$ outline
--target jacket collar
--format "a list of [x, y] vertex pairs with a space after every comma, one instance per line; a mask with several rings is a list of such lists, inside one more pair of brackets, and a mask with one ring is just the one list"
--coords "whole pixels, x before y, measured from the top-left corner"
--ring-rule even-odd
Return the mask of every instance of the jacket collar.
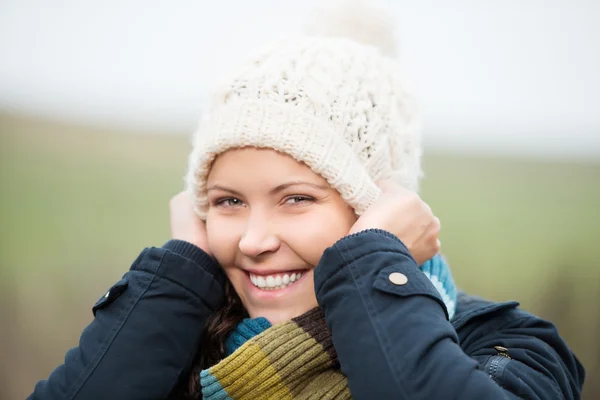
[[486, 300], [476, 296], [468, 295], [463, 292], [459, 292], [457, 296], [457, 301], [456, 314], [451, 322], [455, 329], [457, 330], [464, 326], [466, 323], [474, 318], [487, 314], [494, 313], [501, 310], [519, 307], [520, 303], [516, 301], [496, 302]]

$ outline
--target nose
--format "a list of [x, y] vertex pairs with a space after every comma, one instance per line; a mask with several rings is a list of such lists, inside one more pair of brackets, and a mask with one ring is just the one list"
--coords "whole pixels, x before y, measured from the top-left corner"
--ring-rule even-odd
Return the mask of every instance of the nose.
[[277, 251], [280, 245], [280, 241], [278, 237], [269, 227], [268, 221], [264, 218], [250, 218], [247, 222], [246, 228], [239, 242], [239, 249], [246, 256], [255, 258], [265, 254]]

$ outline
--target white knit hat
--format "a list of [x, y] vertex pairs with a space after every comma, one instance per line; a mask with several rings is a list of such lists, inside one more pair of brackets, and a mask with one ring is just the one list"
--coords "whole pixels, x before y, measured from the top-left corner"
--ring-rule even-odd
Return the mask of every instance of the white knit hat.
[[[217, 90], [210, 106], [204, 114], [194, 140], [187, 179], [188, 188], [194, 198], [198, 215], [205, 219], [207, 206], [206, 181], [210, 168], [217, 155], [233, 148], [247, 147], [270, 148], [289, 155], [308, 166], [327, 181], [360, 216], [381, 193], [375, 182], [384, 178], [391, 178], [406, 188], [416, 192], [421, 174], [420, 158], [421, 154], [420, 137], [413, 105], [399, 78], [399, 68], [393, 59], [383, 55], [378, 47], [361, 44], [348, 38], [315, 36], [282, 40], [261, 52]], [[390, 44], [388, 36], [378, 43]]]

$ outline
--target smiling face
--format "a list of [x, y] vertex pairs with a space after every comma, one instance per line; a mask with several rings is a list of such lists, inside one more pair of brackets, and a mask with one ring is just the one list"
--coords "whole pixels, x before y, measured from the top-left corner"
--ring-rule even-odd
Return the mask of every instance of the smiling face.
[[266, 317], [273, 325], [300, 315], [317, 306], [313, 270], [318, 263], [325, 249], [346, 235], [356, 220], [354, 212], [324, 178], [316, 174], [307, 166], [288, 156], [270, 149], [243, 148], [230, 150], [218, 156], [214, 162], [207, 180], [209, 206], [206, 221], [207, 233], [210, 250], [224, 270], [251, 318]]

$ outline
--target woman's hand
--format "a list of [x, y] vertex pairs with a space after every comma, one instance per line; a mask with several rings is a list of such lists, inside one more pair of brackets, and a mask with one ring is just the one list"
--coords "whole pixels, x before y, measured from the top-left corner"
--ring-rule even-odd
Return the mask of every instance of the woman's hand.
[[208, 244], [205, 222], [200, 219], [194, 211], [194, 207], [188, 192], [184, 191], [171, 198], [170, 203], [170, 216], [171, 232], [172, 238], [185, 241], [195, 245], [210, 255]]
[[382, 191], [380, 196], [353, 225], [349, 233], [354, 233], [369, 229], [382, 229], [395, 235], [403, 242], [419, 266], [429, 260], [439, 252], [440, 244], [438, 237], [440, 229], [440, 220], [434, 216], [430, 207], [415, 193], [407, 190], [389, 180], [383, 180], [377, 183]]

